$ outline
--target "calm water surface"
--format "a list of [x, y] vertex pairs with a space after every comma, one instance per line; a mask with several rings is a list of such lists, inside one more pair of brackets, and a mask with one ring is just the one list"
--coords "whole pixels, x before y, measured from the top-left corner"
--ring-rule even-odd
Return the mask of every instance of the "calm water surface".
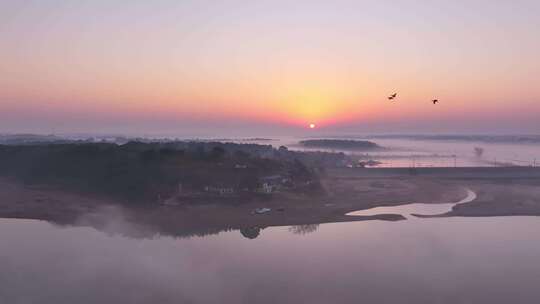
[[454, 203], [431, 204], [421, 203], [414, 203], [395, 206], [390, 206], [378, 207], [351, 212], [346, 215], [355, 216], [368, 216], [380, 214], [400, 214], [409, 219], [417, 219], [412, 214], [427, 215], [434, 215], [448, 213], [456, 204], [468, 203], [473, 201], [477, 198], [477, 194], [470, 189], [466, 189], [467, 194], [466, 197], [459, 201]]
[[238, 230], [201, 238], [181, 239], [165, 236], [143, 239], [136, 239], [83, 227], [59, 227], [43, 221], [0, 219], [0, 303], [284, 303], [540, 303], [540, 217], [495, 217], [491, 218], [465, 218], [419, 219], [396, 222], [377, 221], [315, 225], [304, 227], [264, 228], [256, 239], [246, 239]]

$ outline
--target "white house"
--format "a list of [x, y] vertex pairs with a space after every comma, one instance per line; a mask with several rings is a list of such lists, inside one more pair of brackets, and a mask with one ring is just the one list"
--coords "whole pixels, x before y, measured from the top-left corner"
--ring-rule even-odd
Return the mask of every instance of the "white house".
[[219, 187], [211, 186], [207, 186], [204, 188], [205, 192], [216, 193], [220, 195], [229, 195], [234, 193], [234, 189], [230, 187]]

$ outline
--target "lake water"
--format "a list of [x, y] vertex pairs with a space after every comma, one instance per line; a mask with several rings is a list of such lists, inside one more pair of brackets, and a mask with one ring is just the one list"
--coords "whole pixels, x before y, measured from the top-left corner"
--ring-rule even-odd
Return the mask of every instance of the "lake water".
[[454, 205], [472, 202], [477, 198], [477, 194], [470, 189], [466, 189], [467, 194], [465, 198], [457, 202], [453, 203], [432, 204], [420, 203], [405, 204], [396, 206], [390, 206], [376, 207], [348, 213], [347, 215], [354, 216], [370, 216], [380, 214], [400, 214], [409, 219], [415, 220], [417, 218], [412, 214], [423, 215], [432, 215], [443, 214], [451, 210]]
[[142, 239], [131, 238], [84, 227], [60, 227], [43, 221], [0, 219], [0, 303], [258, 303], [520, 303], [540, 303], [540, 262], [540, 217], [493, 217], [489, 218], [448, 218], [407, 220], [396, 222], [372, 221], [288, 227], [265, 228], [256, 239], [245, 238], [238, 230], [209, 236], [181, 239], [164, 236]]

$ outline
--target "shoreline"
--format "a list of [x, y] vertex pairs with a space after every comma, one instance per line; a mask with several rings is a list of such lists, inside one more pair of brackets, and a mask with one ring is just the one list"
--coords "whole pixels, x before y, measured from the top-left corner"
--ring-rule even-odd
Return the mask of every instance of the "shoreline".
[[[315, 197], [299, 197], [285, 193], [276, 195], [267, 201], [254, 201], [230, 205], [211, 204], [174, 206], [157, 205], [141, 207], [127, 207], [110, 200], [91, 197], [45, 186], [27, 186], [12, 180], [0, 178], [0, 217], [43, 220], [62, 225], [83, 225], [106, 231], [112, 220], [122, 220], [139, 226], [150, 232], [182, 237], [234, 229], [264, 228], [274, 226], [289, 226], [339, 222], [374, 220], [394, 221], [407, 220], [402, 214], [378, 214], [366, 216], [350, 216], [346, 213], [378, 207], [397, 206], [407, 203], [424, 203], [435, 204], [461, 201], [466, 195], [464, 188], [469, 188], [479, 196], [474, 201], [455, 205], [450, 212], [437, 215], [414, 215], [418, 218], [464, 216], [502, 216], [525, 215], [540, 216], [540, 168], [482, 168], [455, 168], [421, 168], [415, 175], [411, 175], [409, 170], [398, 168], [346, 169], [331, 169], [321, 179], [321, 183], [327, 194]], [[255, 208], [271, 208], [267, 214], [253, 214]], [[495, 177], [489, 177], [485, 175], [494, 173]]]

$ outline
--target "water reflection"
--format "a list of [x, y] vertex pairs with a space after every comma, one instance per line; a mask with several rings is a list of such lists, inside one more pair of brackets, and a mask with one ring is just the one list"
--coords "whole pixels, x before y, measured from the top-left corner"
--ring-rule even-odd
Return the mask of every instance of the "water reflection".
[[[45, 220], [60, 227], [91, 227], [112, 236], [122, 236], [141, 239], [152, 239], [167, 236], [182, 238], [203, 237], [231, 231], [237, 231], [244, 237], [248, 239], [255, 239], [259, 237], [263, 228], [275, 226], [292, 226], [290, 232], [294, 234], [308, 234], [316, 231], [319, 223], [317, 219], [326, 222], [364, 221], [373, 220], [384, 220], [393, 221], [403, 219], [399, 216], [383, 216], [349, 217], [340, 212], [333, 212], [329, 209], [325, 210], [326, 214], [323, 218], [316, 208], [312, 210], [308, 209], [293, 215], [280, 213], [275, 214], [271, 217], [260, 218], [240, 209], [234, 211], [230, 217], [224, 216], [219, 216], [219, 210], [212, 209], [207, 213], [208, 209], [194, 208], [189, 210], [177, 209], [143, 208], [123, 208], [119, 206], [106, 206], [72, 218], [61, 217], [57, 218], [53, 215], [38, 220]], [[230, 210], [224, 208], [224, 212], [230, 212]]]
[[245, 228], [240, 230], [241, 235], [248, 239], [253, 239], [257, 238], [260, 234], [261, 228], [255, 227], [251, 227], [249, 228]]
[[58, 221], [54, 218], [48, 218], [47, 222], [60, 227], [91, 227], [108, 235], [113, 236], [121, 236], [139, 239], [151, 239], [158, 238], [162, 236], [169, 236], [177, 238], [182, 238], [203, 237], [240, 229], [230, 225], [212, 225], [203, 221], [192, 224], [187, 224], [181, 221], [171, 221], [158, 216], [151, 217], [147, 216], [148, 210], [138, 210], [126, 209], [116, 206], [108, 206], [98, 209], [93, 212], [81, 215], [70, 221]]
[[305, 225], [297, 225], [289, 227], [289, 231], [294, 234], [301, 235], [309, 234], [317, 231], [319, 224], [307, 224]]
[[[288, 227], [266, 227], [256, 242], [249, 241], [237, 232], [227, 232], [202, 238], [182, 239], [160, 236], [149, 239], [138, 239], [117, 235], [109, 235], [87, 227], [60, 228], [41, 221], [15, 220], [0, 220], [0, 268], [0, 303], [82, 303], [360, 303], [539, 303], [540, 295], [537, 285], [540, 269], [537, 259], [540, 254], [540, 221], [535, 217], [500, 217], [496, 218], [450, 218], [395, 222], [371, 221], [319, 225], [317, 231], [299, 239]], [[257, 228], [243, 231], [257, 232]]]

